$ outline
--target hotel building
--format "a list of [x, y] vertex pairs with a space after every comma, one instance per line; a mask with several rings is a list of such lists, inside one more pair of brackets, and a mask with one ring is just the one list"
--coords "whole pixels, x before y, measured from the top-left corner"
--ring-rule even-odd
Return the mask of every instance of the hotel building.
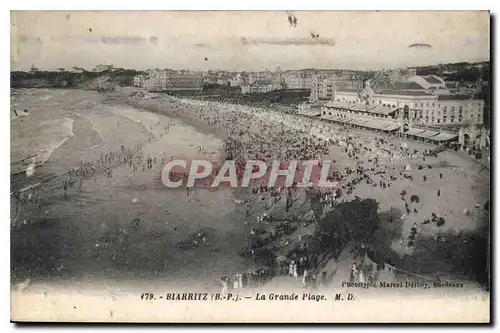
[[[357, 127], [377, 131], [391, 133], [401, 132], [403, 136], [411, 137], [418, 140], [442, 144], [446, 144], [458, 141], [464, 147], [463, 129], [483, 124], [484, 100], [475, 99], [471, 94], [453, 94], [446, 89], [444, 80], [436, 76], [412, 76], [401, 82], [394, 82], [381, 78], [367, 81], [364, 90], [347, 88], [333, 90], [333, 98], [323, 99], [318, 99], [318, 107], [313, 104], [299, 106], [299, 113], [311, 117], [318, 117], [326, 121], [340, 124], [351, 127]], [[478, 140], [470, 141], [476, 145]]]
[[436, 126], [457, 125], [483, 125], [484, 100], [474, 99], [473, 94], [451, 93], [446, 89], [444, 80], [436, 76], [412, 76], [405, 81], [392, 83], [388, 80], [367, 81], [367, 87], [362, 91], [358, 89], [339, 89], [335, 91], [334, 102], [359, 103], [364, 102], [367, 106], [379, 106], [397, 109], [407, 109], [415, 124]]
[[201, 73], [192, 73], [181, 71], [158, 70], [152, 72], [148, 80], [144, 82], [144, 87], [150, 91], [176, 91], [184, 90], [202, 91], [204, 79]]

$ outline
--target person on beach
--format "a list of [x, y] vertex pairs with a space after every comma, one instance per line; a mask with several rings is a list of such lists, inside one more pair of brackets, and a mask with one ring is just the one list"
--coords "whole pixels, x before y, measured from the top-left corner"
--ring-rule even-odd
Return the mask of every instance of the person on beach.
[[298, 268], [296, 263], [294, 263], [293, 268], [293, 277], [297, 279], [299, 278], [298, 272]]
[[227, 295], [228, 291], [228, 289], [229, 281], [227, 277], [223, 276], [220, 281], [221, 285], [221, 293], [223, 296]]
[[63, 187], [64, 191], [64, 197], [66, 200], [67, 196], [67, 189], [68, 185], [67, 181], [64, 181]]
[[305, 287], [307, 285], [308, 277], [308, 270], [306, 269], [304, 269], [303, 277], [302, 282], [303, 286]]

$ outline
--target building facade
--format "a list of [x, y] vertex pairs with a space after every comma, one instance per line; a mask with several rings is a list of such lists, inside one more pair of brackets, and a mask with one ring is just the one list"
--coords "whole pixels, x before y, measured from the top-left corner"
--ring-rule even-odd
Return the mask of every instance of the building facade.
[[107, 65], [99, 64], [101, 65], [97, 65], [93, 70], [93, 72], [101, 72], [111, 70], [115, 67], [112, 65]]
[[203, 89], [204, 79], [202, 74], [185, 72], [178, 72], [166, 70], [159, 70], [151, 73], [149, 79], [144, 82], [144, 86], [151, 91], [178, 91], [183, 90], [200, 91]]
[[276, 85], [270, 80], [259, 80], [252, 83], [254, 84], [248, 85], [243, 85], [241, 86], [241, 90], [242, 94], [253, 93], [266, 93], [272, 91], [281, 89], [281, 85]]
[[84, 69], [82, 68], [77, 67], [73, 67], [68, 71], [71, 73], [83, 73], [84, 71]]
[[312, 89], [313, 84], [317, 76], [310, 72], [291, 71], [289, 72], [281, 73], [281, 78], [280, 80], [282, 84], [284, 89]]
[[411, 77], [406, 81], [393, 83], [389, 81], [368, 81], [365, 90], [353, 90], [345, 89], [336, 91], [334, 100], [340, 102], [357, 103], [362, 102], [372, 105], [387, 107], [398, 108], [402, 110], [406, 109], [413, 122], [417, 124], [438, 126], [483, 124], [484, 112], [484, 101], [471, 97], [474, 95], [455, 94], [443, 92], [444, 88], [444, 81], [439, 78]]
[[138, 75], [134, 76], [134, 81], [133, 83], [134, 87], [144, 87], [145, 77], [144, 75]]
[[335, 94], [337, 90], [349, 91], [351, 90], [356, 91], [360, 91], [363, 87], [362, 81], [356, 80], [347, 80], [339, 78], [334, 78], [324, 79], [314, 78], [313, 83], [311, 86], [311, 100], [335, 100]]

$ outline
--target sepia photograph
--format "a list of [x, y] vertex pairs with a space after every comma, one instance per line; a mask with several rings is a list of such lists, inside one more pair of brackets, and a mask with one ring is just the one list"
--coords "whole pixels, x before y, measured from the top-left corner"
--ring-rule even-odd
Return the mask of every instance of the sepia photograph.
[[254, 323], [490, 323], [491, 261], [490, 209], [492, 129], [490, 11], [99, 11], [11, 10], [10, 17], [10, 321], [14, 322]]

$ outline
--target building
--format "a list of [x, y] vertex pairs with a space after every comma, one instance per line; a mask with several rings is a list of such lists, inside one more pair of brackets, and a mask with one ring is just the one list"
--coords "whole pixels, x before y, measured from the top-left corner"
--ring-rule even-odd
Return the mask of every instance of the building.
[[169, 76], [164, 84], [164, 90], [171, 91], [183, 90], [200, 91], [203, 89], [203, 76], [196, 74], [192, 75], [183, 75]]
[[446, 81], [446, 89], [447, 89], [451, 92], [455, 93], [472, 94], [476, 94], [480, 93], [483, 85], [483, 81], [482, 83], [480, 79], [476, 82], [472, 81]]
[[241, 88], [241, 93], [243, 94], [247, 94], [251, 93], [251, 86], [247, 84], [248, 85], [242, 85]]
[[203, 89], [204, 79], [202, 74], [186, 72], [177, 72], [169, 70], [155, 70], [150, 74], [149, 79], [144, 81], [144, 86], [151, 91], [175, 91], [184, 90], [200, 91]]
[[84, 71], [84, 69], [83, 68], [75, 67], [77, 66], [73, 67], [68, 71], [71, 73], [83, 73]]
[[363, 103], [402, 110], [408, 114], [414, 124], [436, 126], [483, 124], [484, 100], [474, 99], [473, 95], [452, 93], [446, 89], [444, 79], [434, 76], [419, 77], [413, 76], [402, 82], [392, 82], [383, 79], [367, 81], [367, 85], [364, 91], [348, 89], [337, 90], [335, 94], [335, 102]]
[[137, 75], [133, 77], [135, 78], [134, 79], [133, 83], [134, 87], [143, 87], [144, 85], [145, 80], [145, 76], [143, 75]]
[[286, 89], [302, 89], [304, 84], [302, 79], [299, 74], [294, 74], [290, 75], [286, 75], [283, 80], [284, 81], [284, 85]]
[[312, 117], [318, 117], [324, 121], [350, 128], [358, 128], [383, 133], [396, 133], [400, 131], [401, 135], [422, 141], [446, 146], [451, 145], [457, 142], [459, 134], [449, 131], [439, 130], [422, 127], [413, 126], [410, 119], [410, 116], [406, 109], [401, 110], [397, 107], [376, 105], [370, 105], [361, 101], [356, 103], [350, 102], [329, 101], [320, 107], [319, 113], [312, 108], [303, 107], [299, 108], [299, 113], [305, 116]]
[[319, 112], [305, 106], [299, 107], [299, 113], [305, 116], [318, 117], [326, 122], [336, 123], [344, 126], [360, 128], [381, 132], [392, 133], [400, 132], [402, 136], [421, 141], [447, 146], [481, 149], [489, 146], [489, 133], [484, 129], [479, 128], [483, 121], [484, 100], [473, 99], [473, 95], [445, 93], [443, 86], [444, 81], [440, 78], [421, 77], [417, 78], [413, 76], [402, 82], [392, 82], [383, 78], [368, 80], [364, 89], [341, 89], [336, 91], [334, 99], [321, 102]]
[[238, 73], [229, 79], [230, 86], [233, 87], [240, 87], [244, 85], [248, 84], [248, 78], [246, 74], [244, 73]]
[[339, 78], [335, 78], [323, 79], [315, 78], [311, 87], [311, 100], [331, 100], [335, 99], [335, 93], [338, 89], [345, 90], [351, 90], [358, 91], [362, 89], [363, 85], [362, 81], [358, 80], [347, 80]]
[[256, 72], [252, 72], [248, 73], [248, 84], [253, 85], [256, 81], [265, 80], [273, 80], [273, 76], [276, 74], [266, 70], [264, 71]]
[[276, 85], [270, 80], [258, 80], [253, 83], [254, 84], [247, 85], [243, 85], [241, 86], [241, 90], [242, 94], [253, 93], [266, 93], [272, 91], [281, 89], [281, 85]]
[[204, 83], [209, 84], [216, 84], [217, 82], [218, 75], [217, 71], [210, 70], [203, 75], [204, 79]]
[[281, 75], [281, 81], [283, 85], [284, 89], [312, 89], [313, 84], [316, 79], [316, 74], [308, 71], [292, 71], [290, 72], [286, 72]]
[[417, 68], [406, 68], [406, 70], [410, 77], [411, 76], [416, 76], [417, 74]]
[[112, 65], [105, 65], [99, 64], [101, 65], [97, 65], [93, 70], [93, 72], [101, 72], [111, 70], [115, 67]]
[[357, 73], [349, 71], [343, 71], [341, 75], [341, 78], [344, 80], [348, 80], [352, 81], [353, 80], [357, 80], [358, 78], [358, 77]]

